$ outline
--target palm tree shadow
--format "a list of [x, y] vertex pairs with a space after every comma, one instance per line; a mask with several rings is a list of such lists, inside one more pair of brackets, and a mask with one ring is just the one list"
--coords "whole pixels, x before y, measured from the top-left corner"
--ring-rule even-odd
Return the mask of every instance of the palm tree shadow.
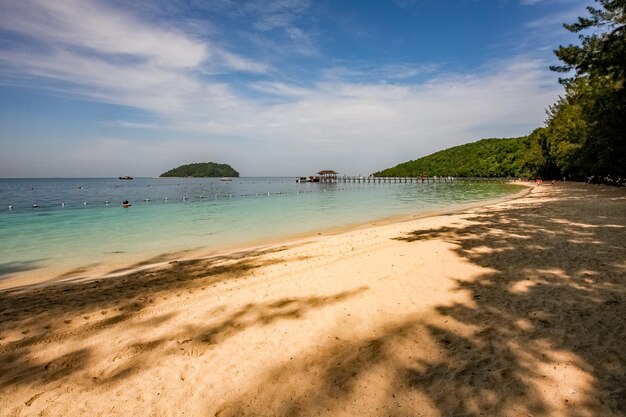
[[453, 244], [454, 252], [469, 262], [488, 269], [475, 278], [456, 281], [456, 291], [468, 294], [471, 302], [435, 306], [438, 321], [414, 316], [375, 331], [378, 337], [328, 343], [286, 365], [270, 370], [262, 382], [213, 411], [220, 416], [253, 415], [285, 416], [331, 414], [406, 416], [411, 415], [463, 416], [516, 415], [581, 417], [591, 415], [621, 416], [626, 414], [626, 324], [626, 267], [624, 260], [626, 237], [626, 213], [623, 209], [624, 190], [597, 187], [592, 192], [582, 185], [573, 185], [566, 194], [554, 191], [549, 201], [539, 203], [530, 198], [507, 209], [484, 211], [467, 215], [467, 225], [415, 231], [396, 239], [412, 244], [429, 239], [441, 239]]

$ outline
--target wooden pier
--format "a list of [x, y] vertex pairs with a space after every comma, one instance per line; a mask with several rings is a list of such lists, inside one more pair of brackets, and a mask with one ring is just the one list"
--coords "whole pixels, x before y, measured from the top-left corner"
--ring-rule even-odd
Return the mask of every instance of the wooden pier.
[[442, 183], [465, 182], [509, 182], [517, 179], [518, 178], [496, 177], [450, 177], [436, 176], [428, 177], [424, 176], [416, 177], [378, 177], [370, 176], [366, 177], [360, 176], [345, 176], [321, 176], [318, 182], [327, 183], [417, 183]]

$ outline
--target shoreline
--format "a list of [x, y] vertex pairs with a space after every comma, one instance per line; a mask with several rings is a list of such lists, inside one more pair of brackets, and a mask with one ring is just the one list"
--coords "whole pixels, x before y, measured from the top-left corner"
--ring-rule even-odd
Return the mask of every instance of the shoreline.
[[626, 304], [626, 189], [576, 184], [534, 187], [523, 197], [446, 214], [354, 230], [281, 245], [199, 259], [181, 260], [118, 277], [0, 291], [0, 399], [8, 415], [169, 415], [172, 411], [191, 416], [342, 416], [418, 415], [439, 417], [443, 415], [565, 417], [573, 415], [619, 417], [626, 414], [625, 390], [626, 358], [624, 351]]
[[118, 262], [109, 262], [106, 266], [106, 270], [102, 271], [103, 266], [75, 265], [69, 267], [47, 268], [42, 272], [35, 273], [29, 272], [20, 273], [0, 280], [0, 291], [8, 291], [24, 287], [40, 287], [71, 282], [79, 282], [118, 277], [154, 268], [159, 268], [176, 261], [202, 260], [267, 249], [285, 245], [296, 244], [322, 236], [336, 235], [353, 231], [399, 223], [403, 223], [419, 219], [440, 216], [517, 199], [523, 197], [532, 191], [534, 184], [514, 182], [510, 184], [525, 187], [519, 192], [500, 198], [461, 204], [404, 215], [385, 217], [376, 220], [342, 226], [322, 228], [301, 233], [284, 235], [276, 237], [253, 239], [244, 243], [225, 245], [216, 250], [200, 247], [183, 249], [173, 252], [166, 251], [148, 259], [163, 258], [163, 261], [151, 262], [141, 255]]

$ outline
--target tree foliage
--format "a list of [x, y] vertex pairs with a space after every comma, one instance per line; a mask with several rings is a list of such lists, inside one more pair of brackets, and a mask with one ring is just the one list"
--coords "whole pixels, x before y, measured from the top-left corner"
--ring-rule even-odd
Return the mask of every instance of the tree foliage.
[[[568, 72], [575, 69], [577, 75], [588, 75], [593, 77], [602, 76], [607, 76], [614, 80], [623, 82], [626, 75], [626, 0], [596, 0], [602, 8], [588, 7], [589, 17], [580, 17], [574, 24], [564, 24], [565, 28], [571, 32], [578, 33], [581, 45], [560, 46], [555, 52], [556, 56], [564, 63], [558, 66], [552, 66], [551, 69], [558, 72]], [[597, 30], [604, 29], [604, 31], [585, 35], [584, 31], [595, 28]], [[572, 79], [562, 79], [565, 84]]]
[[168, 171], [160, 175], [160, 177], [235, 177], [239, 177], [239, 173], [227, 164], [222, 164], [211, 162], [204, 163], [195, 163], [183, 165]]
[[534, 176], [544, 163], [541, 147], [538, 141], [531, 136], [507, 139], [485, 139], [475, 142], [447, 149], [419, 159], [403, 163], [391, 168], [375, 173], [374, 176], [452, 176], [471, 177], [476, 176], [507, 177]]
[[[577, 22], [563, 26], [571, 32], [579, 33], [580, 45], [561, 46], [554, 52], [564, 65], [550, 67], [557, 72], [575, 71], [575, 76], [559, 80], [565, 85], [565, 96], [549, 108], [546, 126], [549, 139], [549, 150], [561, 172], [576, 176], [597, 175], [615, 175], [623, 177], [626, 173], [626, 92], [624, 85], [626, 74], [626, 0], [598, 0], [601, 8], [588, 7], [590, 17], [579, 17]], [[584, 34], [588, 29], [595, 29], [592, 34]]]

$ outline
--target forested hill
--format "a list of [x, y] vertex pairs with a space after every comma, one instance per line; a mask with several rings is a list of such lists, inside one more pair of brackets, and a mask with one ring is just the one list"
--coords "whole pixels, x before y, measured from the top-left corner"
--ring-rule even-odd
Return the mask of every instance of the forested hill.
[[222, 164], [211, 162], [207, 162], [205, 163], [195, 163], [183, 165], [168, 171], [160, 175], [160, 177], [239, 177], [239, 173], [228, 164]]
[[530, 136], [516, 138], [504, 139], [484, 139], [471, 143], [443, 150], [416, 160], [409, 161], [388, 169], [375, 173], [374, 176], [459, 176], [463, 177], [484, 176], [507, 177], [527, 177], [537, 175], [540, 167], [544, 163], [540, 145]]

